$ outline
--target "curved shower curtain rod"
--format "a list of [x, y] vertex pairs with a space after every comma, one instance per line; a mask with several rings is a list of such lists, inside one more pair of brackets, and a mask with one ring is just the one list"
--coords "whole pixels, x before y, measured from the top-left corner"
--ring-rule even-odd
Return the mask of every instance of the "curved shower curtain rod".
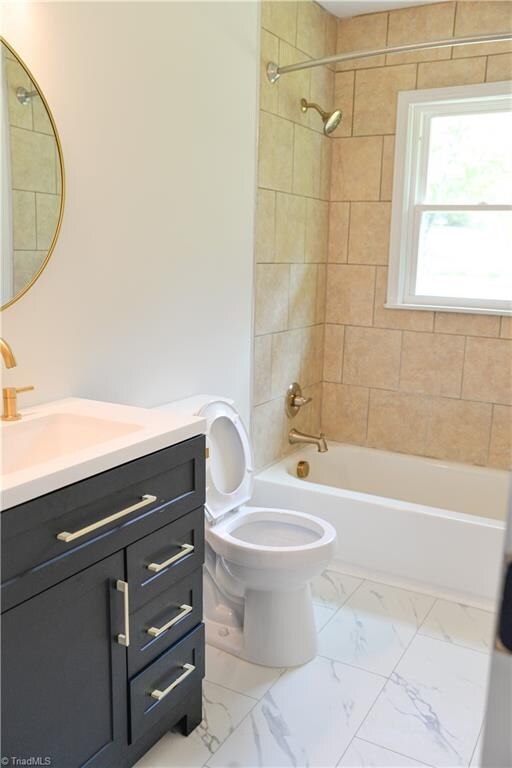
[[351, 60], [386, 54], [402, 53], [433, 48], [439, 48], [482, 43], [492, 43], [512, 40], [512, 32], [477, 36], [453, 38], [448, 39], [367, 50], [336, 54], [331, 56], [309, 60], [281, 67], [276, 62], [269, 62], [266, 69], [268, 79], [271, 83], [275, 83], [281, 75], [300, 70]]

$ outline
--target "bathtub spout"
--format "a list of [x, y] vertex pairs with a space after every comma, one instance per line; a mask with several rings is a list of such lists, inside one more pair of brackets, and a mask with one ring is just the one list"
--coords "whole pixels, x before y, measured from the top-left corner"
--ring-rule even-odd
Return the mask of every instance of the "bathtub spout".
[[301, 432], [296, 429], [291, 429], [289, 433], [289, 444], [313, 444], [317, 446], [318, 452], [327, 452], [328, 446], [324, 434], [322, 433], [318, 436], [310, 435]]

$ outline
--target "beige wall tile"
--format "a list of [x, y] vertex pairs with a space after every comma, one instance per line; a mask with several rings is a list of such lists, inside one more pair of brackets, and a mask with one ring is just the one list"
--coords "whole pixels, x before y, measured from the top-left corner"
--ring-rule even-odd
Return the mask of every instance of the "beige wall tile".
[[389, 239], [391, 208], [390, 203], [384, 202], [367, 203], [355, 202], [351, 204], [348, 262], [364, 264], [384, 265], [388, 264], [389, 248]]
[[488, 82], [509, 80], [512, 79], [512, 52], [498, 55], [489, 56], [487, 65], [486, 80]]
[[16, 250], [29, 250], [36, 249], [36, 214], [35, 193], [18, 190], [12, 190], [12, 224], [13, 248]]
[[323, 377], [323, 360], [324, 338], [324, 325], [316, 325], [302, 330], [303, 337], [302, 364], [300, 376], [300, 380], [305, 388], [321, 382]]
[[315, 324], [316, 314], [317, 278], [317, 266], [313, 264], [292, 264], [290, 268], [289, 320], [289, 328], [303, 327]]
[[286, 423], [283, 405], [283, 399], [279, 398], [257, 406], [253, 410], [252, 443], [254, 447], [256, 466], [260, 469], [278, 460], [285, 453], [286, 439]]
[[274, 35], [262, 28], [261, 33], [260, 79], [260, 109], [274, 113], [278, 113], [279, 88], [274, 84], [270, 83], [267, 77], [266, 70], [267, 64], [271, 61], [279, 63], [279, 39]]
[[403, 335], [402, 347], [400, 381], [400, 389], [405, 391], [453, 397], [460, 397], [464, 356], [465, 338], [461, 336], [433, 333], [421, 333], [405, 331]]
[[392, 198], [393, 179], [394, 169], [394, 152], [395, 136], [383, 136], [382, 170], [381, 185], [380, 196], [381, 200], [391, 200]]
[[315, 323], [325, 323], [326, 297], [326, 274], [327, 268], [326, 264], [317, 264], [317, 282], [316, 305]]
[[[285, 76], [272, 86], [278, 91], [278, 111], [281, 116], [301, 125], [309, 125], [309, 114], [301, 111], [300, 102], [302, 98], [309, 98], [310, 90], [311, 70], [301, 70]], [[279, 41], [279, 65], [284, 66], [296, 63], [304, 60], [304, 53], [291, 46], [287, 42]]]
[[295, 195], [277, 193], [276, 202], [276, 233], [275, 256], [277, 262], [304, 262], [306, 222], [306, 199]]
[[494, 405], [488, 463], [491, 466], [509, 470], [512, 469], [512, 408], [501, 405]]
[[375, 277], [375, 268], [371, 266], [355, 265], [329, 265], [327, 272], [327, 284], [326, 317], [328, 323], [372, 326]]
[[[418, 6], [396, 10], [390, 13], [387, 46], [393, 46], [444, 39], [451, 37], [453, 32], [456, 2], [451, 2], [437, 4]], [[387, 56], [387, 63], [394, 65], [404, 63], [429, 61], [443, 59], [449, 59], [451, 55], [451, 48], [446, 48], [391, 55]]]
[[399, 66], [356, 71], [354, 101], [353, 132], [354, 136], [363, 135], [391, 134], [395, 132], [398, 92], [414, 89], [416, 82], [416, 65], [409, 64]]
[[321, 172], [321, 163], [322, 135], [309, 129], [296, 125], [295, 130], [293, 165], [293, 191], [297, 194], [319, 198], [320, 194]]
[[276, 200], [276, 192], [263, 189], [258, 189], [257, 196], [256, 222], [255, 243], [256, 261], [259, 263], [270, 262], [274, 261], [275, 226]]
[[501, 339], [467, 338], [462, 394], [464, 399], [507, 404], [512, 404], [512, 341]]
[[[455, 36], [482, 35], [488, 33], [497, 33], [512, 30], [512, 3], [506, 0], [493, 1], [489, 0], [466, 1], [458, 3], [455, 27]], [[489, 44], [462, 46], [453, 49], [453, 57], [456, 58], [468, 56], [489, 55], [510, 51], [512, 47], [510, 43], [499, 43], [497, 44]]]
[[361, 387], [356, 387], [324, 382], [323, 391], [321, 429], [325, 432], [328, 439], [355, 444], [365, 444], [367, 428], [369, 389]]
[[491, 337], [495, 337], [499, 336], [500, 324], [500, 317], [491, 315], [480, 315], [465, 313], [457, 313], [435, 312], [435, 332]]
[[[310, 100], [320, 105], [324, 110], [328, 111], [333, 108], [334, 92], [334, 80], [335, 76], [334, 71], [326, 67], [317, 67], [310, 70], [311, 83], [310, 84]], [[309, 120], [309, 127], [323, 134], [323, 123], [316, 110], [310, 109], [307, 113]]]
[[56, 193], [56, 179], [55, 166], [56, 148], [55, 137], [19, 128], [13, 127], [10, 134], [11, 142], [11, 178], [13, 188], [28, 191], [34, 191], [50, 193]]
[[54, 136], [54, 131], [48, 113], [44, 104], [41, 99], [35, 99], [32, 104], [34, 130], [39, 132], [48, 134]]
[[13, 279], [14, 295], [26, 287], [40, 268], [42, 263], [47, 255], [46, 251], [15, 250], [13, 253], [13, 264], [14, 268]]
[[503, 338], [507, 338], [512, 339], [512, 316], [503, 316], [501, 319], [501, 325], [500, 336]]
[[[338, 27], [337, 53], [351, 52], [386, 47], [388, 16], [386, 12], [340, 19]], [[373, 56], [338, 64], [338, 69], [343, 70], [382, 66], [385, 60], [385, 56]]]
[[263, 0], [261, 7], [261, 23], [263, 28], [291, 44], [296, 45], [297, 25], [297, 3], [290, 0]]
[[330, 13], [326, 13], [326, 46], [325, 55], [330, 56], [336, 54], [337, 38], [338, 18]]
[[492, 406], [486, 403], [477, 403], [454, 399], [436, 398], [432, 404], [432, 414], [427, 441], [426, 451], [427, 455], [444, 460], [465, 462], [482, 465], [486, 464], [491, 423]]
[[332, 106], [333, 109], [341, 109], [343, 114], [341, 122], [336, 130], [332, 134], [333, 137], [344, 137], [352, 135], [353, 105], [355, 74], [352, 70], [347, 72], [337, 72], [335, 76], [334, 91], [334, 102]]
[[329, 204], [329, 230], [328, 253], [328, 261], [334, 263], [343, 263], [347, 262], [348, 256], [348, 243], [349, 225], [350, 203], [343, 203], [334, 202]]
[[434, 312], [419, 310], [402, 310], [388, 309], [384, 307], [387, 299], [387, 281], [388, 271], [386, 267], [376, 267], [376, 274], [375, 306], [374, 313], [374, 325], [378, 327], [397, 329], [420, 331], [432, 331], [434, 323]]
[[431, 406], [431, 398], [397, 392], [390, 392], [382, 390], [371, 390], [370, 395], [367, 444], [377, 448], [394, 451], [417, 454], [423, 454], [425, 449]]
[[332, 170], [332, 140], [328, 137], [321, 135], [321, 169], [320, 192], [320, 198], [327, 201], [330, 201], [330, 194]]
[[382, 145], [382, 136], [336, 139], [332, 140], [333, 150], [331, 194], [331, 201], [370, 201], [379, 199], [380, 189]]
[[7, 86], [9, 125], [16, 126], [30, 130], [33, 130], [33, 112], [32, 105], [22, 105], [15, 94], [18, 87], [23, 87], [30, 91], [34, 90], [34, 85], [19, 62], [12, 59], [6, 58], [6, 64], [5, 69]]
[[341, 382], [342, 378], [343, 356], [344, 326], [340, 325], [326, 324], [325, 328], [324, 347], [324, 359], [323, 376], [325, 381], [334, 382]]
[[397, 389], [399, 381], [401, 335], [400, 331], [355, 327], [350, 326], [345, 329], [343, 383], [387, 389]]
[[283, 118], [261, 111], [260, 118], [259, 149], [259, 186], [284, 191], [291, 191], [292, 185], [293, 139], [294, 128], [293, 124]]
[[418, 65], [418, 89], [443, 87], [447, 86], [468, 84], [484, 82], [485, 76], [486, 61], [485, 57], [479, 57], [448, 61], [426, 63]]
[[272, 336], [270, 334], [256, 337], [254, 343], [254, 388], [253, 392], [254, 404], [257, 405], [270, 400], [271, 396], [272, 349]]
[[302, 347], [303, 343], [302, 330], [298, 329], [272, 335], [271, 389], [271, 396], [273, 399], [278, 398], [284, 398], [288, 385], [294, 381], [300, 380], [302, 360]]
[[41, 193], [36, 193], [37, 231], [37, 250], [49, 249], [57, 228], [61, 204], [61, 199], [60, 195], [53, 195]]
[[286, 330], [288, 318], [289, 270], [289, 265], [273, 264], [256, 265], [255, 300], [255, 332], [259, 335]]
[[329, 231], [329, 202], [308, 198], [306, 204], [306, 227], [305, 258], [306, 262], [326, 263], [327, 259], [328, 239]]
[[298, 5], [297, 30], [297, 47], [311, 56], [317, 58], [321, 57], [325, 55], [326, 38], [326, 22], [327, 12], [316, 3], [302, 0]]

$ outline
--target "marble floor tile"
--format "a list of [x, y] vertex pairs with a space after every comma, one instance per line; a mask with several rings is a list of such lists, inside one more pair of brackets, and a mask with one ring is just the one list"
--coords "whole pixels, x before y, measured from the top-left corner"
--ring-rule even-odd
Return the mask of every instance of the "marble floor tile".
[[355, 577], [343, 574], [327, 569], [324, 573], [312, 582], [312, 591], [313, 601], [318, 604], [333, 608], [340, 608], [361, 584], [363, 580]]
[[443, 640], [477, 650], [488, 652], [492, 645], [495, 618], [494, 613], [445, 600], [439, 598], [420, 629], [420, 634]]
[[260, 666], [248, 662], [207, 644], [206, 649], [206, 680], [223, 686], [229, 689], [259, 700], [281, 675], [285, 669]]
[[423, 621], [434, 602], [434, 598], [426, 595], [372, 582], [365, 581], [341, 608], [321, 632], [319, 638], [319, 654], [340, 661], [383, 675], [389, 676]]
[[425, 764], [408, 757], [404, 756], [368, 742], [356, 737], [351, 743], [339, 764], [339, 768], [424, 768]]
[[210, 758], [223, 742], [250, 711], [255, 704], [255, 700], [204, 680], [203, 687], [203, 721], [188, 738], [174, 732], [168, 733], [137, 762], [135, 768], [199, 768]]
[[335, 766], [385, 683], [381, 677], [327, 659], [317, 658], [305, 666], [288, 670], [272, 687], [215, 754], [208, 761], [209, 768], [255, 768], [259, 766], [278, 768], [282, 766], [308, 766], [312, 768], [327, 768]]
[[360, 737], [439, 768], [451, 768], [468, 765], [474, 750], [483, 717], [488, 668], [488, 655], [417, 634], [369, 714], [359, 732]]
[[319, 604], [313, 604], [314, 613], [315, 619], [315, 623], [318, 633], [336, 613], [336, 609], [332, 608]]

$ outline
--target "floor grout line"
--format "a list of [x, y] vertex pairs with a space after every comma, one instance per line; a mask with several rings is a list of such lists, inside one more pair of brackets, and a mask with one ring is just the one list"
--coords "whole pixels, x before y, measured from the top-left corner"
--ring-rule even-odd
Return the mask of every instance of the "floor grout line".
[[411, 756], [390, 748], [378, 743], [362, 737], [356, 737], [361, 741], [376, 746], [389, 752], [392, 754], [398, 755], [407, 759], [413, 760], [419, 764], [426, 766], [426, 768], [434, 768], [436, 767], [419, 760]]

